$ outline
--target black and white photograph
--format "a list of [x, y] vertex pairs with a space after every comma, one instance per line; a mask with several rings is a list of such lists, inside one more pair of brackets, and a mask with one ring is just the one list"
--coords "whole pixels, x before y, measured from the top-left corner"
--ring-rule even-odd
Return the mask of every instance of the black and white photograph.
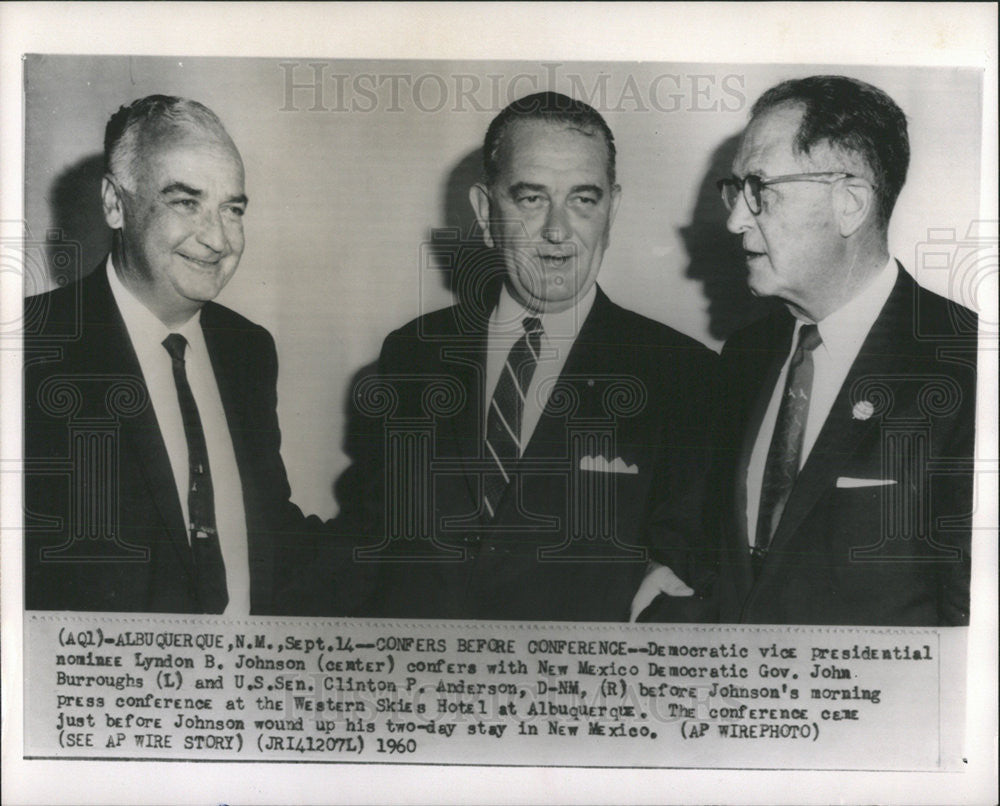
[[[206, 35], [205, 47], [45, 45], [44, 36], [17, 41], [15, 95], [4, 85], [4, 160], [16, 157], [19, 198], [4, 201], [4, 616], [4, 689], [18, 675], [17, 722], [6, 698], [4, 764], [18, 766], [17, 802], [119, 800], [101, 781], [118, 766], [210, 770], [210, 786], [188, 778], [171, 800], [233, 802], [439, 799], [480, 803], [506, 775], [518, 783], [500, 799], [762, 802], [825, 799], [801, 783], [847, 772], [845, 801], [865, 800], [868, 775], [899, 776], [897, 801], [946, 790], [948, 777], [964, 778], [961, 802], [975, 802], [997, 760], [972, 738], [995, 733], [995, 696], [982, 689], [996, 649], [996, 65], [943, 46], [944, 57], [885, 59], [874, 41], [849, 53], [719, 48], [704, 24], [736, 12], [778, 23], [780, 8], [710, 5], [692, 23], [705, 47], [599, 47], [509, 49], [498, 35], [480, 56], [445, 44], [425, 50], [296, 37], [275, 20], [276, 41], [247, 51]], [[20, 777], [73, 766], [98, 787], [85, 796]], [[877, 7], [825, 4], [812, 22], [872, 20]], [[297, 9], [301, 21], [368, 20], [359, 6]], [[396, 7], [413, 21], [469, 19], [454, 6]], [[689, 4], [617, 11], [662, 25]], [[425, 786], [433, 770], [463, 782], [460, 792]], [[530, 12], [549, 24], [569, 6], [541, 4]], [[917, 6], [884, 7], [886, 31]], [[585, 31], [610, 6], [595, 5], [573, 27]], [[282, 794], [257, 776], [276, 775], [302, 794]], [[635, 795], [617, 792], [609, 774], [629, 776]], [[347, 777], [345, 792], [329, 793], [323, 779]], [[664, 799], [666, 773], [685, 783]], [[247, 12], [224, 5], [219, 22]], [[752, 779], [778, 791], [746, 792]]]
[[[898, 198], [914, 220], [972, 220], [979, 192], [977, 128], [981, 81], [977, 73], [854, 68], [819, 76], [811, 66], [732, 70], [685, 65], [266, 61], [38, 55], [25, 59], [28, 228], [43, 234], [26, 290], [58, 286], [25, 302], [25, 606], [31, 610], [623, 622], [646, 573], [658, 586], [651, 617], [730, 623], [945, 626], [968, 624], [977, 329], [975, 284], [931, 260], [983, 233], [954, 231], [954, 243], [911, 239], [890, 251], [889, 235]], [[67, 98], [91, 95], [92, 138], [62, 121]], [[689, 208], [678, 223], [665, 211], [684, 198]], [[886, 86], [913, 111], [908, 120]], [[957, 188], [941, 197], [946, 173]]]

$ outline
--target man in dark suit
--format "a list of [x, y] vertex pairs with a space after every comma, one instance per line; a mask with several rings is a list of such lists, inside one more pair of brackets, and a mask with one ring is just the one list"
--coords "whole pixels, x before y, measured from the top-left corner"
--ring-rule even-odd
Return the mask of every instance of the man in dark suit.
[[269, 332], [213, 301], [236, 270], [244, 245], [242, 217], [247, 204], [241, 156], [215, 113], [195, 101], [151, 95], [119, 110], [108, 122], [105, 139], [106, 174], [102, 183], [103, 212], [114, 233], [110, 257], [84, 280], [26, 301], [25, 366], [25, 515], [26, 608], [35, 609], [241, 614], [280, 613], [307, 607], [296, 573], [310, 557], [304, 517], [289, 500], [290, 490], [280, 456], [276, 401], [277, 357]]
[[[908, 168], [909, 150], [905, 116], [892, 99], [875, 87], [844, 77], [818, 76], [781, 83], [757, 100], [733, 165], [733, 176], [720, 182], [732, 232], [741, 236], [752, 292], [782, 300], [785, 310], [734, 335], [723, 349], [720, 436], [708, 530], [720, 540], [715, 568], [708, 563], [686, 580], [702, 598], [705, 616], [726, 622], [855, 625], [959, 625], [968, 624], [975, 401], [976, 315], [918, 286], [888, 252], [886, 228]], [[667, 567], [655, 570], [644, 583], [633, 609], [638, 612], [664, 579], [678, 585]]]
[[[371, 544], [357, 553], [358, 567], [369, 566], [373, 591], [359, 613], [391, 617], [605, 621], [626, 619], [631, 598], [645, 568], [648, 532], [657, 529], [663, 542], [696, 529], [705, 441], [702, 432], [716, 357], [697, 342], [613, 303], [595, 283], [619, 201], [613, 135], [602, 117], [586, 104], [548, 91], [524, 98], [503, 109], [488, 129], [484, 147], [485, 181], [471, 188], [470, 198], [490, 253], [475, 265], [475, 299], [423, 316], [389, 335], [381, 352], [378, 375], [359, 384], [353, 399], [368, 423], [367, 466], [360, 470], [369, 510], [364, 528]], [[351, 503], [342, 501], [346, 518], [351, 518]]]

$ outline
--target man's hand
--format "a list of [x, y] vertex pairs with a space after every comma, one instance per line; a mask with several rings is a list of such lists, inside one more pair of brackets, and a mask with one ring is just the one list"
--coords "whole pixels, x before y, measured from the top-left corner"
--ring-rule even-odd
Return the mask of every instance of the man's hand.
[[694, 590], [684, 583], [669, 567], [663, 566], [655, 562], [651, 562], [648, 571], [632, 601], [630, 616], [630, 622], [635, 622], [638, 617], [654, 600], [661, 592], [670, 596], [687, 597], [694, 595]]

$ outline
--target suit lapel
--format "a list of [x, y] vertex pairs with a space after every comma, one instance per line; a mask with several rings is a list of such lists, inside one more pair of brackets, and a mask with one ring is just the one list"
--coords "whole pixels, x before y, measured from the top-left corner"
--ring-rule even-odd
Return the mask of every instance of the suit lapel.
[[[201, 325], [223, 407], [231, 433], [240, 431], [244, 418], [244, 412], [240, 390], [240, 363], [236, 358], [240, 353], [234, 352], [229, 339], [231, 334], [216, 326], [214, 314], [216, 308], [210, 303], [202, 310]], [[239, 461], [243, 448], [242, 441], [234, 438], [234, 450]]]
[[[577, 378], [600, 371], [611, 371], [600, 358], [603, 345], [614, 344], [619, 336], [608, 327], [608, 316], [613, 304], [598, 286], [593, 305], [572, 346], [560, 374], [560, 379]], [[553, 395], [549, 398], [515, 471], [519, 472], [523, 463], [539, 460], [568, 460], [568, 446], [565, 414], [557, 414]], [[476, 441], [466, 445], [463, 455], [482, 458], [483, 452], [483, 424], [485, 369], [487, 342], [487, 329], [485, 324], [479, 335], [481, 340], [475, 354], [479, 356], [478, 368], [481, 374], [474, 388], [478, 390], [478, 397], [463, 415], [462, 432], [467, 435], [476, 434]], [[509, 485], [498, 504], [497, 515], [515, 500]], [[574, 394], [597, 394], [601, 392], [597, 386], [574, 384]], [[597, 410], [586, 400], [581, 399], [576, 402], [576, 408], [584, 410]]]
[[762, 378], [755, 392], [751, 389], [746, 390], [752, 405], [743, 432], [733, 494], [735, 498], [736, 533], [739, 537], [740, 556], [745, 562], [745, 571], [750, 574], [747, 510], [748, 495], [747, 484], [749, 465], [761, 425], [771, 399], [784, 362], [790, 352], [791, 342], [794, 331], [794, 319], [789, 315], [781, 314], [776, 326], [774, 337], [769, 340], [770, 347], [739, 355], [739, 359], [743, 365], [739, 368], [742, 380], [740, 386], [748, 385], [752, 378]]
[[246, 373], [254, 357], [248, 355], [245, 335], [241, 331], [221, 326], [217, 318], [218, 307], [211, 302], [203, 308], [200, 321], [231, 439], [243, 496], [251, 582], [251, 612], [265, 612], [272, 606], [273, 578], [275, 559], [272, 555], [274, 548], [270, 540], [266, 538], [268, 526], [263, 518], [260, 503], [265, 499], [253, 470], [256, 463], [253, 446], [248, 444], [247, 435], [253, 433], [246, 404], [252, 384]]
[[445, 418], [444, 434], [440, 435], [452, 441], [453, 450], [442, 452], [460, 459], [470, 499], [478, 513], [482, 496], [479, 482], [484, 456], [484, 444], [485, 425], [483, 420], [485, 407], [484, 398], [488, 320], [475, 321], [473, 329], [463, 337], [459, 343], [441, 346], [441, 360], [446, 374], [454, 378], [467, 395], [466, 403], [453, 417]]
[[[910, 362], [899, 357], [898, 341], [901, 333], [908, 333], [912, 316], [914, 284], [901, 268], [894, 289], [865, 340], [838, 394], [808, 458], [794, 485], [772, 541], [772, 556], [781, 556], [786, 545], [794, 539], [803, 521], [825, 492], [833, 486], [844, 464], [853, 454], [862, 440], [881, 422], [878, 416], [863, 420], [854, 418], [851, 391], [864, 378], [883, 378], [887, 375], [906, 375], [910, 367]], [[767, 576], [774, 563], [765, 562], [762, 579]], [[888, 380], [891, 396], [893, 383]]]
[[[130, 449], [135, 456], [150, 497], [162, 520], [166, 531], [186, 571], [193, 576], [194, 568], [176, 485], [169, 459], [152, 404], [150, 401], [137, 416], [123, 418], [120, 424], [123, 447]], [[143, 379], [142, 371], [123, 320], [116, 304], [102, 264], [87, 281], [86, 295], [87, 327], [91, 329], [92, 335], [83, 339], [85, 343], [101, 344], [100, 350], [94, 352], [96, 369], [102, 372], [121, 373]]]
[[[568, 353], [557, 383], [572, 382], [575, 411], [601, 411], [600, 407], [593, 405], [588, 396], [603, 394], [604, 388], [599, 384], [592, 385], [580, 382], [588, 375], [611, 373], [615, 368], [602, 358], [607, 352], [607, 346], [617, 342], [621, 335], [612, 332], [608, 321], [612, 306], [611, 302], [601, 289], [597, 286], [595, 299], [590, 311]], [[521, 459], [561, 459], [568, 458], [569, 445], [567, 440], [566, 415], [556, 413], [561, 406], [556, 402], [559, 396], [554, 393], [548, 399]]]

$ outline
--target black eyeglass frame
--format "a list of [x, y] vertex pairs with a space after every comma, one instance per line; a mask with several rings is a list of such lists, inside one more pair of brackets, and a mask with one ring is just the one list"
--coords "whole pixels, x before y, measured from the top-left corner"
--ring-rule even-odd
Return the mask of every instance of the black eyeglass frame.
[[719, 179], [716, 184], [721, 194], [726, 209], [731, 212], [735, 208], [737, 201], [736, 193], [741, 192], [750, 212], [756, 217], [762, 210], [761, 190], [772, 185], [794, 182], [814, 182], [828, 184], [847, 178], [861, 178], [853, 174], [841, 171], [828, 171], [826, 172], [812, 172], [782, 175], [765, 179], [755, 174], [749, 174], [741, 179], [735, 176]]

